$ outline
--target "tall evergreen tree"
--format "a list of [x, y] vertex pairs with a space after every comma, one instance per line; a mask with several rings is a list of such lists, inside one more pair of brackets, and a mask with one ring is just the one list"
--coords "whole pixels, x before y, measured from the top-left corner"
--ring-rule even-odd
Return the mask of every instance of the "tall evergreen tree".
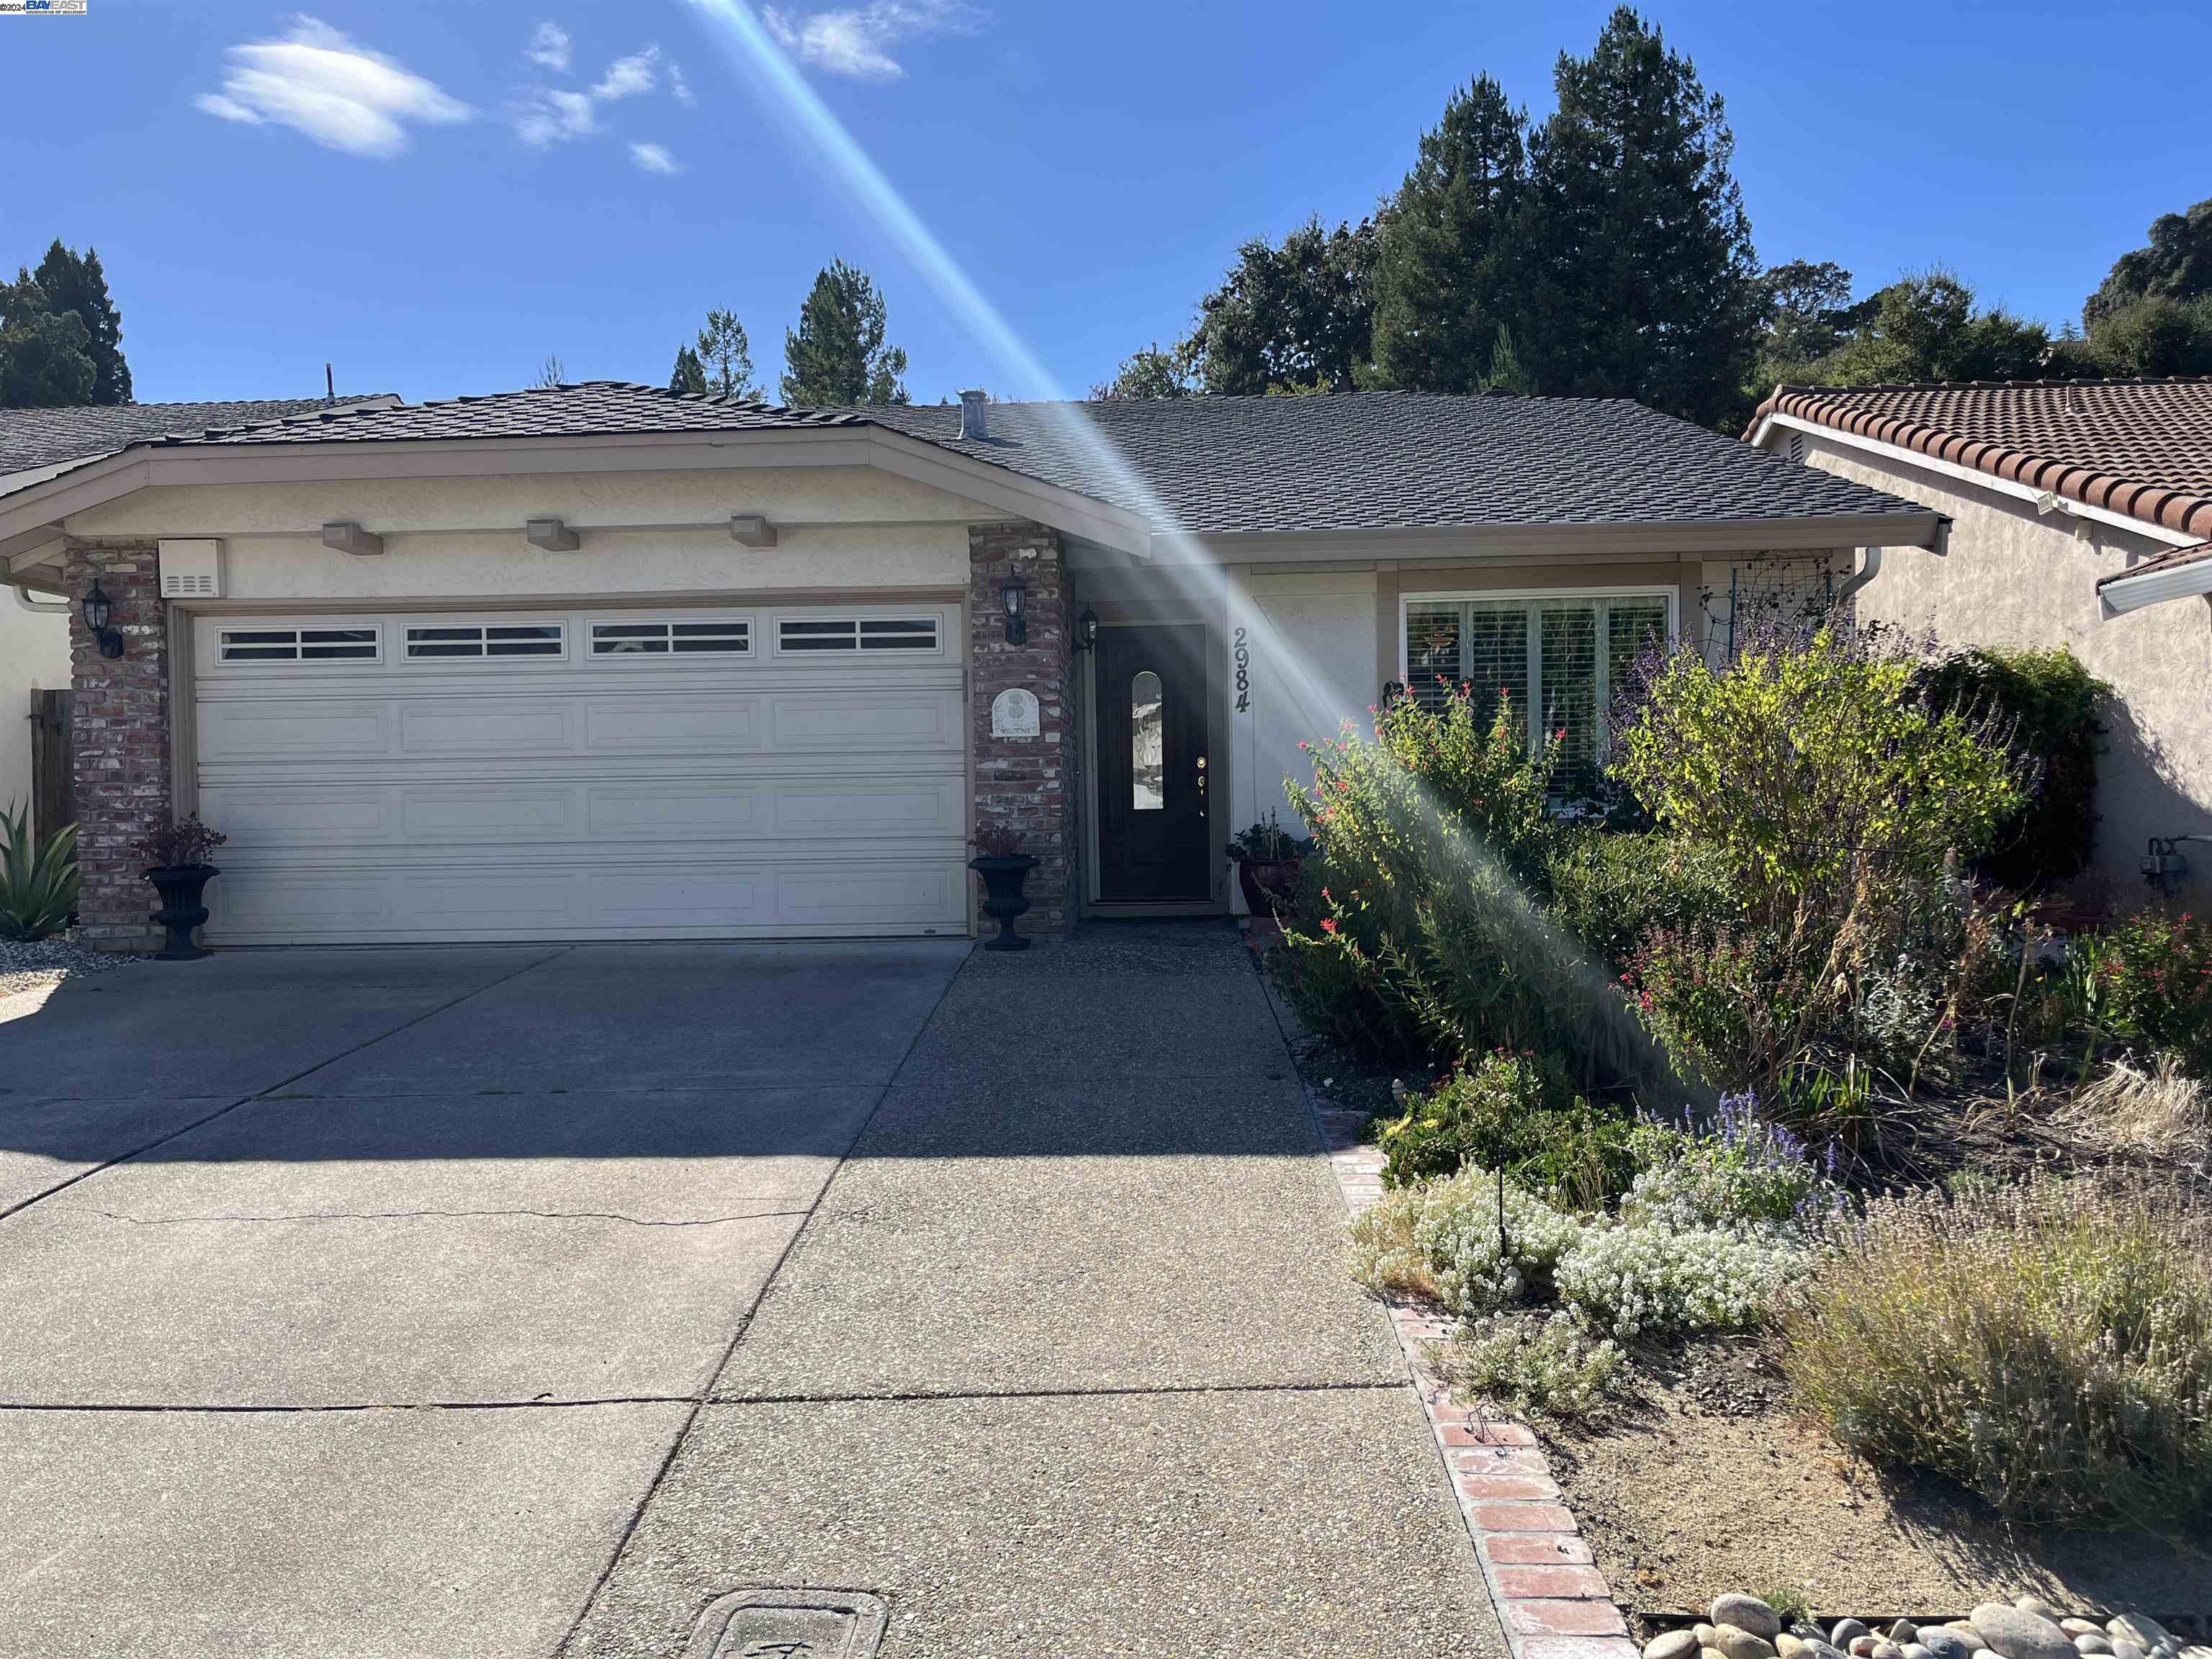
[[1452, 97], [1438, 125], [1421, 137], [1418, 158], [1385, 215], [1376, 250], [1372, 383], [1404, 389], [1464, 393], [1485, 387], [1499, 332], [1516, 313], [1519, 237], [1527, 185], [1526, 113], [1510, 106], [1499, 83], [1486, 73]]
[[1517, 329], [1523, 356], [1537, 382], [1551, 393], [1628, 397], [1709, 425], [1736, 414], [1759, 325], [1755, 258], [1739, 188], [1729, 170], [1734, 143], [1720, 98], [1704, 88], [1689, 59], [1667, 48], [1660, 32], [1626, 5], [1615, 10], [1588, 58], [1562, 53], [1554, 72], [1559, 108], [1531, 137], [1526, 331]]
[[886, 345], [886, 304], [866, 274], [837, 259], [820, 273], [802, 307], [797, 328], [787, 331], [781, 391], [784, 404], [803, 407], [828, 407], [858, 404], [904, 404], [909, 398], [902, 379], [908, 362], [904, 349]]
[[718, 308], [708, 311], [705, 326], [697, 336], [696, 354], [706, 371], [706, 388], [719, 396], [739, 399], [758, 398], [763, 389], [755, 382], [748, 334], [732, 312]]
[[97, 375], [89, 333], [77, 312], [54, 310], [41, 286], [27, 270], [21, 270], [13, 284], [0, 285], [0, 407], [17, 408], [79, 405], [91, 402]]
[[122, 331], [120, 314], [112, 300], [97, 252], [89, 247], [80, 256], [55, 239], [33, 274], [52, 313], [76, 313], [85, 329], [95, 375], [88, 401], [96, 404], [125, 404], [132, 399], [131, 375], [120, 348]]
[[704, 395], [708, 388], [706, 368], [697, 351], [690, 343], [680, 346], [675, 358], [668, 389], [671, 392]]
[[1279, 246], [1257, 238], [1244, 243], [1221, 286], [1203, 299], [1192, 343], [1200, 383], [1208, 394], [1241, 395], [1349, 390], [1364, 371], [1373, 332], [1376, 228], [1370, 221], [1326, 230], [1317, 216], [1288, 234]]

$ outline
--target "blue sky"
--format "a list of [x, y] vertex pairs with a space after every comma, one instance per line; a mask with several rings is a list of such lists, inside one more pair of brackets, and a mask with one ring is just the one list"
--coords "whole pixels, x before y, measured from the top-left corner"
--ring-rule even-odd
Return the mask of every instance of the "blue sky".
[[[783, 334], [817, 268], [839, 255], [877, 276], [919, 402], [981, 380], [1005, 395], [1048, 391], [1015, 384], [770, 94], [765, 76], [691, 0], [606, 6], [308, 0], [309, 15], [228, 0], [220, 7], [94, 0], [82, 18], [0, 17], [11, 156], [0, 261], [33, 262], [51, 236], [99, 247], [120, 307], [139, 400], [317, 393], [331, 359], [342, 391], [392, 390], [417, 399], [524, 385], [555, 352], [571, 378], [665, 379], [675, 349], [714, 304], [738, 313], [772, 392]], [[796, 0], [761, 17], [821, 97], [1064, 387], [1079, 392], [1135, 347], [1174, 337], [1246, 235], [1278, 235], [1310, 213], [1358, 217], [1396, 182], [1453, 88], [1486, 69], [1540, 115], [1558, 52], [1589, 49], [1607, 4], [1336, 4], [1305, 0], [1115, 4]], [[2212, 54], [2212, 7], [1862, 3], [1850, 9], [1675, 3], [1646, 9], [1728, 101], [1744, 192], [1762, 258], [1836, 258], [1869, 289], [1906, 268], [1947, 262], [1989, 299], [2058, 322], [2157, 215], [2212, 194], [2212, 147], [2201, 117], [2201, 66]]]

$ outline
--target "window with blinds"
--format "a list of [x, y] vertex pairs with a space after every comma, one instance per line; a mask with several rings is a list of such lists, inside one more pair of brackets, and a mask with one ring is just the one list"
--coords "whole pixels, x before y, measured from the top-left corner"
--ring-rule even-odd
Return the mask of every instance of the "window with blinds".
[[1487, 722], [1507, 699], [1528, 733], [1531, 752], [1548, 743], [1560, 747], [1558, 783], [1563, 793], [1580, 793], [1595, 784], [1607, 748], [1608, 711], [1638, 653], [1669, 634], [1670, 603], [1664, 592], [1598, 597], [1433, 598], [1407, 601], [1405, 648], [1407, 693], [1430, 709], [1437, 708], [1465, 684], [1479, 720]]

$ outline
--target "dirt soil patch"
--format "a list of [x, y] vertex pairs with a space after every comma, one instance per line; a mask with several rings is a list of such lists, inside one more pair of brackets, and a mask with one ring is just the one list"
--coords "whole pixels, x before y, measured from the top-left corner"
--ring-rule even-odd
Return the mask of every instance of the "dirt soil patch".
[[2040, 1531], [2010, 1525], [1978, 1498], [1945, 1481], [1889, 1478], [1844, 1450], [1795, 1413], [1786, 1384], [1754, 1339], [1726, 1339], [1636, 1356], [1639, 1396], [1595, 1423], [1538, 1425], [1556, 1478], [1625, 1610], [1650, 1616], [1692, 1613], [1723, 1592], [1802, 1590], [1820, 1616], [1963, 1616], [1977, 1603], [2031, 1593], [2068, 1609], [2134, 1608], [2161, 1615], [2212, 1615], [2212, 1538], [2169, 1540], [2135, 1533]]

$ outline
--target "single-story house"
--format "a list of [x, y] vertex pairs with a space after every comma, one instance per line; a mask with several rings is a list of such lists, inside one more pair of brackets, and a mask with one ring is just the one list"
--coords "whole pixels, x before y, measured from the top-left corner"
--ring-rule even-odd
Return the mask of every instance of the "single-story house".
[[[2090, 884], [2105, 902], [2130, 905], [2148, 896], [2141, 870], [2154, 841], [2212, 833], [2212, 376], [2148, 380], [1909, 385], [1847, 389], [1783, 386], [1763, 404], [1746, 435], [1752, 443], [1824, 473], [1917, 501], [1952, 521], [1946, 553], [1908, 552], [1885, 560], [1856, 599], [1863, 619], [1893, 623], [1952, 647], [2069, 647], [2114, 690], [2099, 769], [2098, 824]], [[2212, 892], [2212, 847], [2195, 846], [2185, 889], [2199, 904]]]
[[[1038, 857], [1030, 925], [1051, 930], [1082, 915], [1224, 913], [1235, 902], [1222, 851], [1231, 834], [1286, 805], [1283, 778], [1308, 770], [1298, 744], [1364, 715], [1391, 683], [1463, 677], [1510, 689], [1591, 753], [1611, 672], [1654, 629], [1677, 629], [1734, 568], [1781, 556], [1851, 569], [1864, 546], [1935, 546], [1938, 514], [1622, 401], [1401, 395], [959, 405], [806, 410], [596, 382], [151, 438], [0, 497], [0, 555], [15, 580], [73, 603], [84, 926], [101, 939], [143, 939], [149, 898], [130, 848], [151, 823], [191, 810], [226, 834], [207, 939], [229, 944], [960, 933], [975, 927], [971, 838], [1001, 827]], [[95, 584], [112, 607], [106, 656], [81, 615]]]
[[[398, 399], [386, 396], [365, 398], [301, 398], [11, 409], [0, 409], [0, 497], [11, 494], [90, 459], [109, 454], [137, 440], [280, 419], [354, 404], [390, 404]], [[64, 607], [19, 591], [0, 597], [0, 808], [33, 799], [33, 753], [36, 726], [52, 717], [34, 694], [67, 690], [70, 684], [70, 648]], [[52, 817], [64, 795], [58, 790], [41, 815]], [[39, 823], [43, 837], [60, 824]]]

